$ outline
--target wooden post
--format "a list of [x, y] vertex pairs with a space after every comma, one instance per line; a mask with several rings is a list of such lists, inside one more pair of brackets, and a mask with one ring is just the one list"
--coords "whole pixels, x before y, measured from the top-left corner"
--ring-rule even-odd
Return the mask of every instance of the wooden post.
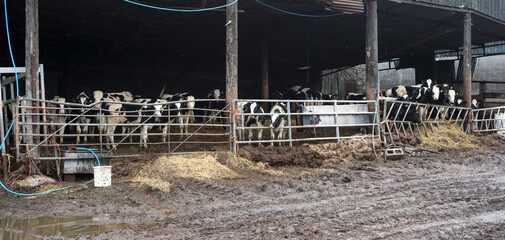
[[[39, 69], [39, 27], [38, 0], [26, 0], [26, 6], [25, 10], [26, 16], [26, 27], [25, 50], [26, 81], [26, 98], [40, 99], [40, 93], [38, 73]], [[35, 124], [39, 122], [39, 116], [33, 116], [32, 118], [28, 117], [26, 118], [27, 126], [26, 124], [27, 134], [36, 134], [40, 133], [38, 125], [28, 125], [31, 123]], [[26, 136], [27, 144], [38, 144], [39, 140], [39, 137]], [[38, 151], [34, 150], [31, 154], [35, 159], [38, 158]], [[27, 113], [35, 113], [40, 112], [36, 109], [29, 109]], [[38, 103], [32, 102], [31, 106], [38, 106]]]
[[[366, 14], [366, 44], [365, 48], [366, 68], [366, 98], [369, 100], [375, 100], [378, 86], [378, 22], [377, 4], [377, 0], [365, 0]], [[369, 111], [372, 112], [375, 110], [374, 104], [368, 104]], [[379, 130], [380, 129], [376, 128], [376, 134], [379, 134]], [[377, 121], [379, 120], [377, 117]]]
[[[230, 103], [232, 99], [238, 98], [238, 14], [237, 12], [238, 4], [234, 4], [226, 7], [226, 99], [227, 103]], [[233, 2], [233, 0], [227, 0], [228, 5]]]
[[[262, 82], [261, 80], [262, 88], [262, 98], [265, 99], [269, 99], [269, 83], [268, 62], [268, 44], [267, 33], [265, 29], [264, 32], [264, 37], [261, 48], [261, 72]], [[266, 111], [270, 110], [268, 108], [269, 105], [270, 104], [266, 103], [262, 105], [266, 110]]]
[[472, 62], [471, 49], [471, 28], [472, 22], [471, 13], [467, 12], [465, 16], [464, 23], [463, 49], [463, 86], [464, 88], [463, 97], [466, 102], [466, 107], [471, 109], [471, 93], [472, 71], [471, 66]]

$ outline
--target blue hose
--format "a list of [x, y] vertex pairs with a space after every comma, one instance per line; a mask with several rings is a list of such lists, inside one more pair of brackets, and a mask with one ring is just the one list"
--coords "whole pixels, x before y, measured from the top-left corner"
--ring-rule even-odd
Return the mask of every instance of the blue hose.
[[8, 42], [9, 50], [13, 66], [15, 74], [16, 82], [16, 96], [19, 96], [19, 91], [18, 76], [16, 66], [13, 55], [12, 50], [10, 39], [9, 29], [8, 24], [7, 9], [7, 5], [6, 0], [4, 0], [5, 17], [6, 25], [7, 38]]
[[[9, 189], [0, 181], [0, 185], [7, 191], [10, 193], [21, 196], [34, 196], [41, 195], [45, 194], [62, 190], [71, 188], [74, 186], [68, 186], [56, 189], [43, 192], [39, 193], [34, 193], [28, 194], [15, 192]], [[80, 147], [75, 148], [81, 150], [86, 150], [92, 153], [95, 157], [98, 163], [98, 166], [100, 166], [100, 162], [98, 156], [91, 150], [86, 148]], [[94, 181], [94, 179], [93, 179], [85, 183], [87, 184]]]
[[291, 12], [284, 10], [280, 9], [265, 3], [258, 0], [255, 1], [265, 6], [275, 10], [281, 12], [292, 15], [304, 17], [318, 18], [331, 17], [342, 15], [344, 14], [342, 13], [333, 14], [327, 15], [313, 15], [303, 14]]
[[180, 12], [200, 12], [213, 10], [230, 6], [238, 2], [238, 0], [235, 0], [234, 2], [224, 5], [215, 7], [199, 9], [187, 10], [183, 9], [179, 9], [165, 8], [153, 6], [145, 4], [143, 4], [128, 0], [122, 0], [125, 2], [133, 4], [140, 6], [154, 9], [159, 10], [169, 11]]
[[[6, 23], [7, 36], [10, 54], [13, 65], [16, 78], [16, 96], [19, 96], [19, 89], [18, 76], [16, 67], [13, 55], [12, 50], [9, 33], [8, 21], [7, 14], [7, 7], [6, 0], [4, 0], [5, 17]], [[0, 185], [7, 191], [13, 194], [23, 196], [32, 196], [41, 195], [66, 189], [73, 187], [74, 186], [69, 186], [52, 190], [44, 192], [38, 193], [27, 194], [23, 193], [18, 193], [13, 191], [9, 189], [0, 181]], [[0, 150], [1, 150], [11, 130], [16, 119], [17, 118], [14, 118], [5, 136], [0, 145]], [[82, 150], [86, 150], [92, 153], [95, 157], [99, 166], [100, 166], [100, 162], [98, 157], [94, 152], [89, 149], [81, 147], [77, 147], [76, 149]], [[90, 181], [85, 184], [92, 182], [94, 179]]]

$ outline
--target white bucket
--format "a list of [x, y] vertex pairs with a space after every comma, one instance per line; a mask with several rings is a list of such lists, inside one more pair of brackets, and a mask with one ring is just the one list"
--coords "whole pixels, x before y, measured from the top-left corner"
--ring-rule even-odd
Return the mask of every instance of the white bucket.
[[111, 186], [111, 166], [96, 166], [98, 167], [93, 167], [94, 175], [94, 186], [97, 187], [104, 187]]

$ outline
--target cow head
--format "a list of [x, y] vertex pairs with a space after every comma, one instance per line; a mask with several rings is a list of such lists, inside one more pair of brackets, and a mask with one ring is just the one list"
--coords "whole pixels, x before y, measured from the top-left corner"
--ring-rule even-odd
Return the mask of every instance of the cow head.
[[166, 101], [162, 99], [158, 99], [153, 106], [154, 108], [154, 114], [156, 117], [160, 117], [162, 116], [163, 108], [166, 108]]
[[451, 89], [451, 90], [448, 91], [448, 97], [449, 103], [454, 104], [455, 102], [456, 95], [456, 91]]
[[409, 95], [408, 94], [404, 94], [400, 97], [398, 97], [398, 100], [403, 101], [408, 101], [409, 99]]
[[277, 103], [272, 109], [271, 114], [271, 121], [270, 128], [278, 128], [282, 122], [283, 123], [285, 120], [285, 113], [287, 112], [287, 108], [285, 104], [283, 103]]
[[433, 85], [433, 81], [431, 79], [427, 79], [427, 80], [423, 82], [422, 86], [431, 89]]
[[471, 106], [474, 110], [475, 109], [479, 108], [478, 103], [476, 99], [472, 99]]
[[[91, 103], [92, 101], [86, 93], [82, 92], [77, 96], [76, 100], [77, 102], [83, 105], [87, 105]], [[81, 108], [81, 113], [84, 112], [84, 108]]]
[[396, 96], [400, 97], [401, 96], [403, 97], [406, 93], [407, 95], [407, 90], [406, 90], [405, 86], [400, 85], [400, 86], [397, 87], [395, 91], [396, 92]]
[[62, 97], [58, 98], [58, 102], [59, 102], [58, 106], [59, 114], [65, 114], [66, 110], [65, 112], [65, 104], [64, 104], [66, 100], [65, 98], [60, 98]]
[[433, 85], [432, 92], [432, 97], [434, 101], [438, 101], [440, 97], [440, 87], [435, 85], [434, 87]]
[[[406, 111], [406, 115], [405, 119], [406, 121], [410, 121], [416, 123], [421, 123], [421, 119], [416, 109], [415, 105], [411, 105], [409, 109], [409, 105], [403, 105], [404, 111]], [[408, 108], [408, 112], [407, 110]]]

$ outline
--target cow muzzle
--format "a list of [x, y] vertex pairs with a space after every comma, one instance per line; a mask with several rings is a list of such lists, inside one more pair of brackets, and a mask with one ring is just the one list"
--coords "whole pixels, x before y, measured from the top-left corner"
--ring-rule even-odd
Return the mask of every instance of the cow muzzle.
[[270, 125], [270, 128], [273, 129], [275, 127], [272, 125]]

